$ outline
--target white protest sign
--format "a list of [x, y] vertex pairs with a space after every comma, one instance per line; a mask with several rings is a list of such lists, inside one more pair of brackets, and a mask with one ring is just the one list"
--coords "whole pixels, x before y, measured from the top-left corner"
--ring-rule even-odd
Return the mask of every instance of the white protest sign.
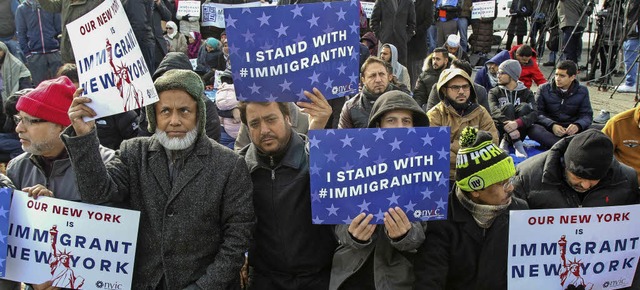
[[182, 0], [178, 2], [178, 6], [176, 14], [177, 19], [178, 18], [182, 18], [180, 17], [188, 15], [191, 17], [200, 17], [201, 6], [201, 2], [199, 1], [184, 1]]
[[253, 2], [238, 4], [228, 4], [210, 3], [206, 3], [202, 5], [202, 19], [201, 26], [214, 26], [220, 28], [225, 28], [224, 9], [229, 8], [246, 8], [251, 7], [266, 6], [262, 3], [258, 1], [257, 2]]
[[537, 289], [559, 290], [568, 288], [570, 285], [583, 286], [588, 290], [628, 288], [632, 283], [640, 253], [640, 205], [606, 207], [516, 211], [510, 212], [508, 266], [507, 270], [509, 290], [530, 289], [532, 284]]
[[99, 118], [132, 110], [156, 102], [158, 98], [149, 70], [146, 64], [133, 31], [123, 8], [120, 0], [106, 0], [94, 9], [66, 26], [74, 51], [78, 72], [80, 85], [84, 90], [83, 95], [91, 97], [92, 102], [88, 104], [98, 115], [94, 118]]
[[131, 289], [140, 212], [68, 201], [54, 198], [41, 197], [37, 199], [29, 198], [25, 192], [14, 191], [10, 216], [10, 226], [6, 243], [8, 248], [6, 279], [28, 283], [38, 284], [51, 280], [56, 287], [76, 289]]
[[475, 2], [473, 3], [471, 19], [491, 18], [495, 17], [495, 13], [496, 5], [495, 0], [491, 1], [487, 1]]
[[368, 19], [370, 19], [372, 14], [373, 9], [375, 4], [375, 2], [367, 2], [361, 1], [360, 3], [362, 7], [363, 11]]

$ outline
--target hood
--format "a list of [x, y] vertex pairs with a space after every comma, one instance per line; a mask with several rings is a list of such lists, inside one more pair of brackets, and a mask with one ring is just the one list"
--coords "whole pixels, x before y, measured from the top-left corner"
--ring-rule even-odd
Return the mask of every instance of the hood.
[[[519, 91], [523, 90], [528, 89], [521, 81], [517, 81], [517, 85], [515, 89], [512, 91]], [[509, 91], [509, 90], [506, 86], [500, 85], [497, 86], [502, 90], [504, 90]]]
[[448, 82], [457, 76], [461, 76], [467, 80], [471, 86], [470, 90], [470, 94], [469, 101], [476, 103], [477, 102], [476, 98], [476, 93], [475, 89], [474, 84], [470, 77], [464, 70], [458, 69], [445, 69], [440, 75], [439, 79], [436, 86], [440, 100], [444, 100], [445, 96], [441, 92], [441, 88]]
[[387, 47], [391, 50], [391, 65], [393, 69], [393, 74], [398, 77], [399, 77], [402, 72], [402, 69], [400, 64], [397, 60], [398, 56], [397, 48], [392, 44], [388, 43], [384, 43], [378, 53], [377, 57], [381, 57], [382, 48]]
[[429, 120], [426, 114], [412, 97], [402, 91], [392, 90], [394, 91], [389, 91], [381, 95], [376, 101], [372, 107], [369, 119], [368, 127], [373, 128], [378, 127], [379, 122], [384, 114], [390, 111], [399, 109], [413, 111], [413, 121], [414, 127], [429, 127]]
[[[432, 52], [423, 62], [422, 71], [425, 72], [432, 74], [434, 73], [439, 75], [442, 70], [435, 70], [432, 66], [431, 61], [433, 54]], [[450, 66], [452, 62], [457, 59], [455, 55], [449, 53], [448, 56], [449, 60], [449, 64]]]
[[178, 28], [175, 22], [171, 21], [169, 21], [166, 23], [166, 27], [171, 27], [173, 29], [173, 33], [167, 33], [167, 36], [171, 38], [172, 40], [178, 33]]
[[179, 52], [168, 52], [165, 56], [154, 73], [152, 77], [154, 81], [168, 71], [174, 69], [183, 69], [192, 70], [193, 68], [189, 59], [185, 53]]

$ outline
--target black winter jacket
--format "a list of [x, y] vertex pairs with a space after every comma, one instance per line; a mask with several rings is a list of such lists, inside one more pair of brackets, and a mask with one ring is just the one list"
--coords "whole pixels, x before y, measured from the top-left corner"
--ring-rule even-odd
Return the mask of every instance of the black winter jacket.
[[570, 124], [575, 124], [579, 125], [581, 130], [585, 130], [592, 124], [593, 118], [593, 112], [590, 101], [588, 89], [584, 86], [579, 84], [576, 79], [567, 92], [563, 92], [557, 87], [554, 79], [550, 82], [544, 84], [539, 87], [536, 93], [536, 99], [538, 114], [538, 119], [537, 123], [549, 129], [556, 123], [566, 126]]
[[446, 220], [428, 222], [425, 241], [418, 250], [414, 267], [416, 278], [414, 289], [419, 290], [465, 290], [469, 289], [480, 290], [507, 290], [507, 268], [509, 217], [509, 210], [521, 210], [528, 209], [526, 202], [517, 198], [512, 198], [512, 202], [508, 209], [496, 218], [490, 228], [485, 230], [478, 226], [470, 212], [464, 208], [454, 193], [449, 195], [448, 216]]
[[580, 201], [579, 195], [565, 182], [564, 167], [561, 160], [573, 135], [560, 140], [549, 150], [529, 158], [518, 165], [514, 185], [514, 194], [518, 197], [526, 200], [532, 209], [591, 207], [638, 204], [639, 196], [637, 174], [634, 169], [613, 159], [611, 167], [604, 178], [592, 189], [586, 193], [584, 200]]
[[245, 147], [239, 152], [245, 159], [251, 175], [255, 213], [257, 221], [253, 230], [253, 238], [250, 243], [249, 256], [249, 263], [258, 272], [275, 280], [282, 282], [292, 276], [311, 276], [321, 271], [330, 271], [333, 253], [338, 245], [330, 225], [312, 225], [310, 186], [309, 157], [303, 137], [291, 129], [291, 137], [285, 154], [279, 162], [271, 157], [261, 154], [253, 144]]

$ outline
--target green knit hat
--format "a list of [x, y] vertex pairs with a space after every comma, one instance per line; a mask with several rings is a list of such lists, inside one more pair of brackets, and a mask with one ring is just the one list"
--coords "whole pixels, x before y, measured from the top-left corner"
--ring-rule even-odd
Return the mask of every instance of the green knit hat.
[[[155, 80], [154, 85], [158, 94], [164, 91], [171, 90], [180, 90], [189, 94], [197, 103], [198, 135], [205, 135], [206, 115], [206, 106], [204, 100], [204, 86], [202, 80], [197, 74], [190, 70], [178, 69], [171, 69]], [[150, 133], [154, 133], [157, 125], [156, 120], [155, 103], [146, 106], [146, 111], [148, 123], [148, 130]]]
[[462, 191], [471, 192], [484, 189], [494, 184], [505, 180], [515, 175], [515, 168], [513, 160], [509, 155], [493, 143], [491, 133], [484, 131], [480, 131], [476, 128], [472, 127], [467, 127], [462, 130], [460, 140], [460, 148], [458, 152], [456, 163], [456, 184]]

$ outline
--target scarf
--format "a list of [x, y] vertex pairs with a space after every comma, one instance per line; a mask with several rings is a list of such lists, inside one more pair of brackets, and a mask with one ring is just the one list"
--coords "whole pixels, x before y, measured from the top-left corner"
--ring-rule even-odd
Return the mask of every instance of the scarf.
[[194, 43], [189, 43], [188, 46], [188, 56], [190, 59], [197, 58], [198, 56], [199, 49], [201, 44], [201, 40], [202, 38], [200, 33], [198, 32], [190, 32], [191, 37], [195, 39]]
[[167, 33], [167, 36], [171, 39], [175, 39], [173, 38], [177, 35], [178, 31], [177, 25], [172, 21], [168, 21], [166, 24], [166, 27], [171, 27], [173, 32], [171, 33]]
[[470, 212], [478, 226], [484, 229], [490, 228], [492, 224], [496, 217], [503, 213], [510, 205], [511, 201], [508, 204], [495, 206], [496, 205], [486, 205], [478, 204], [474, 202], [463, 193], [461, 189], [456, 188], [456, 196], [460, 202], [463, 207]]

